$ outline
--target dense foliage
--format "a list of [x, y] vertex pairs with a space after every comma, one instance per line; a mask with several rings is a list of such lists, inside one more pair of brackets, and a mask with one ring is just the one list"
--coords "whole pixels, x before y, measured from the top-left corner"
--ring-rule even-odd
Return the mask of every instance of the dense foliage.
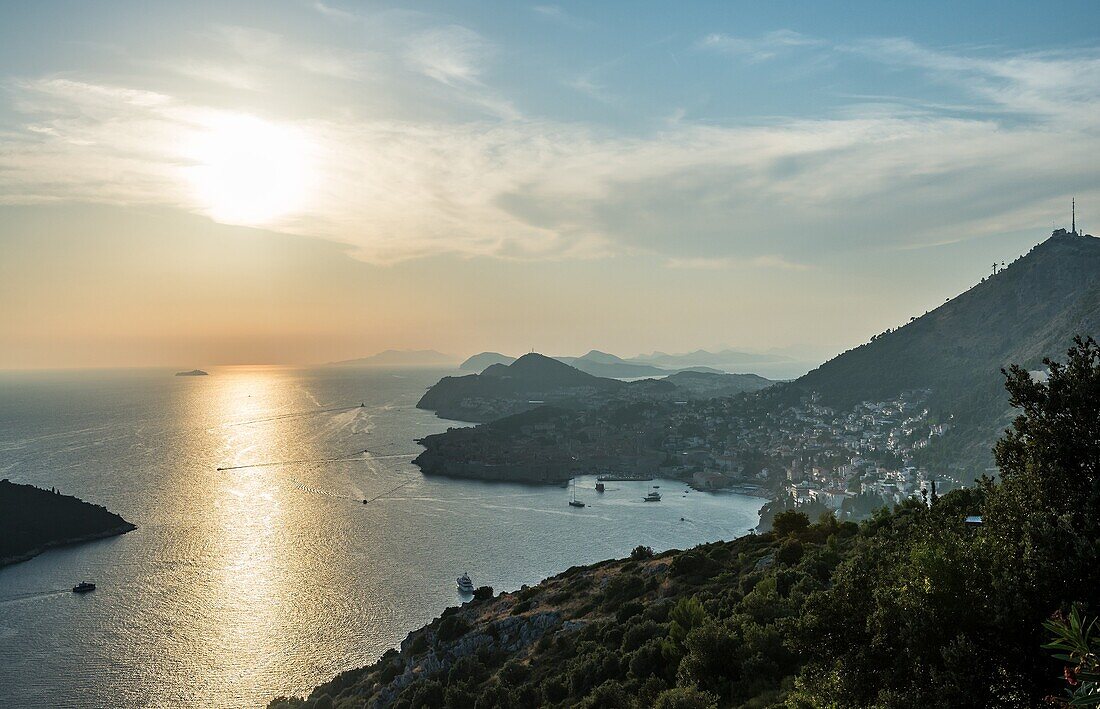
[[[1011, 402], [1020, 414], [994, 450], [1001, 476], [928, 502], [911, 500], [858, 525], [825, 515], [813, 524], [799, 510], [776, 511], [772, 532], [656, 555], [641, 547], [629, 559], [573, 569], [538, 586], [453, 609], [372, 666], [341, 675], [306, 699], [278, 699], [271, 707], [515, 707], [546, 706], [627, 707], [1035, 707], [1065, 693], [1064, 659], [1048, 653], [1052, 613], [1095, 616], [1100, 606], [1100, 346], [1078, 338], [1065, 365], [1047, 361], [1049, 379], [1043, 383], [1016, 366], [1005, 373]], [[1091, 672], [1087, 654], [1059, 653]]]

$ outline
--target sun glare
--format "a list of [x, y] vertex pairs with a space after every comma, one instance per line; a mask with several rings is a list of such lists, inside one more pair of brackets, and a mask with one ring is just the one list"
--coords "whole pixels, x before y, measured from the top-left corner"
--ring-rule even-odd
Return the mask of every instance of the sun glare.
[[211, 120], [196, 136], [188, 153], [194, 164], [188, 171], [188, 177], [204, 212], [219, 222], [246, 225], [263, 225], [302, 209], [307, 200], [311, 177], [309, 141], [301, 131], [273, 124], [254, 117], [241, 114], [222, 114]]

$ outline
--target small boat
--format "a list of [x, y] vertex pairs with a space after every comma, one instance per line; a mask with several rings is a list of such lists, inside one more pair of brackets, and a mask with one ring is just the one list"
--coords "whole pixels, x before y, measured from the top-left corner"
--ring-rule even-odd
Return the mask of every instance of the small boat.
[[642, 501], [649, 502], [661, 501], [661, 493], [654, 491], [647, 494]]
[[572, 499], [567, 503], [571, 506], [581, 508], [585, 507], [585, 503], [576, 499], [576, 480], [577, 479], [573, 478], [573, 482]]
[[80, 594], [87, 593], [95, 590], [97, 586], [93, 583], [83, 581], [78, 584], [72, 588], [72, 592]]
[[602, 482], [597, 482], [595, 486], [595, 490], [600, 493], [603, 493], [605, 490], [605, 484]]
[[468, 574], [464, 572], [464, 574], [456, 579], [457, 587], [460, 592], [466, 594], [473, 594], [475, 589], [473, 584]]

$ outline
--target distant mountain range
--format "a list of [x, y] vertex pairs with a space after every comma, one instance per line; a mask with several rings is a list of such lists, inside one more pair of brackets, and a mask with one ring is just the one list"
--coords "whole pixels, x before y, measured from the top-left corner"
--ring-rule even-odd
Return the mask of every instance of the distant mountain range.
[[1041, 370], [1043, 357], [1062, 358], [1076, 334], [1100, 337], [1100, 239], [1058, 232], [1025, 255], [964, 293], [898, 329], [882, 333], [867, 343], [837, 356], [794, 382], [792, 392], [818, 392], [826, 404], [842, 408], [863, 400], [885, 400], [904, 390], [929, 389], [929, 408], [951, 426], [940, 445], [928, 448], [929, 463], [991, 464], [990, 446], [1012, 417], [1003, 389], [1002, 367], [1015, 363], [1032, 370]]
[[425, 367], [448, 368], [453, 367], [458, 358], [433, 350], [388, 350], [366, 357], [328, 363], [333, 366], [356, 366], [369, 367], [373, 366], [390, 367]]
[[481, 373], [455, 377], [445, 377], [427, 391], [418, 404], [418, 408], [432, 410], [442, 417], [477, 422], [491, 421], [545, 405], [554, 405], [572, 408], [600, 404], [612, 399], [630, 400], [683, 399], [713, 396], [725, 396], [746, 391], [754, 391], [770, 385], [770, 381], [759, 376], [704, 372], [681, 372], [670, 374], [663, 370], [656, 370], [663, 378], [645, 378], [629, 382], [588, 373], [575, 366], [578, 362], [597, 371], [622, 367], [614, 356], [603, 353], [590, 353], [582, 358], [573, 358], [574, 365], [536, 353], [529, 353], [509, 363], [499, 361], [489, 365]]
[[[693, 353], [678, 355], [658, 353], [625, 359], [605, 352], [593, 350], [579, 357], [561, 356], [552, 357], [582, 371], [596, 376], [623, 379], [666, 376], [679, 371], [689, 371], [719, 373], [734, 373], [756, 368], [767, 370], [781, 370], [791, 376], [807, 371], [811, 365], [783, 355], [771, 354], [754, 354], [725, 350], [715, 353], [699, 350]], [[483, 352], [469, 358], [459, 366], [462, 371], [480, 372], [492, 364], [511, 364], [515, 358], [495, 352]]]

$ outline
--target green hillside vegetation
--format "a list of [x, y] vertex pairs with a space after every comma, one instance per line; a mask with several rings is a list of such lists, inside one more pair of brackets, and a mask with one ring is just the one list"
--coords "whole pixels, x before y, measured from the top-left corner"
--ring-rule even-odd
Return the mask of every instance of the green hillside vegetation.
[[[676, 707], [1034, 707], [1067, 688], [1061, 673], [1080, 684], [1067, 689], [1081, 693], [1097, 664], [1082, 636], [1080, 617], [1094, 617], [1100, 607], [1100, 349], [1092, 339], [1077, 340], [1065, 365], [1049, 362], [1049, 382], [1034, 381], [1025, 369], [1014, 367], [1006, 375], [1009, 402], [1019, 414], [995, 447], [1000, 479], [984, 478], [976, 488], [955, 490], [926, 504], [914, 499], [858, 525], [824, 516], [814, 524], [800, 511], [776, 514], [772, 532], [655, 555], [641, 546], [627, 559], [574, 568], [539, 585], [494, 597], [485, 588], [476, 600], [448, 611], [369, 667], [342, 673], [306, 698], [276, 698], [270, 709], [349, 707]], [[1078, 620], [1077, 628], [1062, 620], [1044, 623], [1055, 612]], [[969, 515], [982, 515], [980, 525], [966, 523]], [[1053, 641], [1055, 655], [1042, 647]]]

